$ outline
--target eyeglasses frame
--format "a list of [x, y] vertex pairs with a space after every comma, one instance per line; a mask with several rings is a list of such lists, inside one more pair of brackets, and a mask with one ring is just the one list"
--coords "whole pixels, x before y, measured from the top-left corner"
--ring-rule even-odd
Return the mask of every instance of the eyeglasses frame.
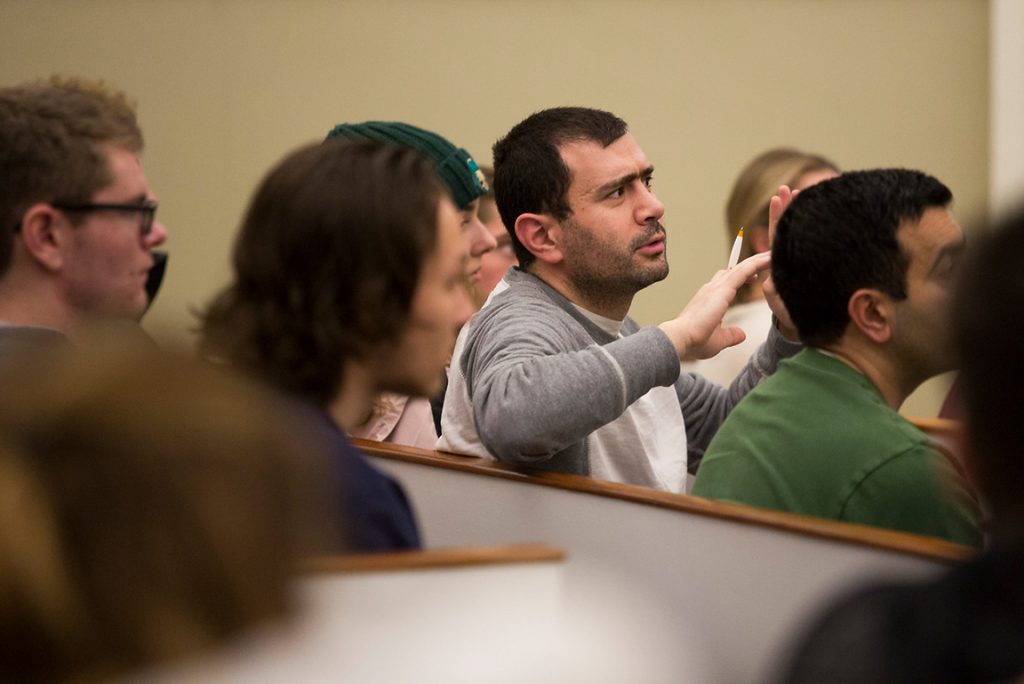
[[142, 218], [139, 228], [141, 237], [145, 238], [151, 233], [157, 209], [159, 203], [152, 201], [146, 201], [139, 203], [67, 203], [61, 202], [49, 203], [55, 208], [63, 211], [78, 212], [113, 211], [129, 212], [141, 214]]

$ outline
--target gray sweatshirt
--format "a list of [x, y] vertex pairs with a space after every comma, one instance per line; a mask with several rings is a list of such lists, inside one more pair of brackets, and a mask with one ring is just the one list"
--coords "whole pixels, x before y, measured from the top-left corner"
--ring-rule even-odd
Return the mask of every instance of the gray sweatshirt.
[[720, 387], [695, 374], [681, 373], [678, 356], [668, 337], [657, 327], [641, 328], [627, 316], [618, 339], [597, 327], [555, 290], [535, 276], [513, 268], [504, 278], [510, 287], [496, 296], [465, 326], [456, 345], [442, 417], [442, 435], [437, 448], [462, 454], [491, 455], [506, 462], [561, 472], [588, 475], [590, 471], [586, 438], [590, 433], [618, 418], [629, 406], [655, 387], [674, 386], [685, 425], [690, 470], [694, 471], [718, 427], [744, 394], [775, 370], [780, 359], [796, 353], [801, 345], [788, 342], [774, 329], [729, 388]]

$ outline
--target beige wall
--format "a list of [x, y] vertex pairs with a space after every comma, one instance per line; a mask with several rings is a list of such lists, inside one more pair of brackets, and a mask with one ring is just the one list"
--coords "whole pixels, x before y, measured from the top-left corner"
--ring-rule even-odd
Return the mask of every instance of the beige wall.
[[[0, 0], [0, 84], [61, 72], [107, 78], [137, 98], [147, 138], [146, 167], [161, 201], [160, 216], [172, 233], [170, 273], [146, 325], [161, 335], [179, 334], [192, 325], [188, 309], [201, 305], [226, 280], [230, 243], [248, 195], [263, 172], [289, 148], [321, 138], [334, 122], [400, 118], [441, 132], [487, 163], [491, 142], [531, 111], [554, 105], [577, 104], [608, 108], [625, 118], [657, 168], [655, 187], [667, 207], [672, 275], [637, 298], [633, 315], [646, 324], [669, 318], [727, 257], [721, 209], [735, 173], [750, 156], [771, 145], [790, 144], [829, 154], [847, 169], [902, 164], [930, 171], [954, 188], [960, 220], [969, 223], [983, 212], [987, 195], [988, 59], [988, 4], [979, 0], [872, 0], [569, 1], [423, 0], [356, 2], [304, 0], [67, 0]], [[907, 406], [908, 413], [934, 413], [940, 389]]]
[[1024, 28], [1024, 4], [1018, 0], [990, 0], [990, 70], [989, 203], [990, 213], [997, 218], [1020, 207], [1024, 202], [1024, 87], [1024, 42], [1020, 39]]

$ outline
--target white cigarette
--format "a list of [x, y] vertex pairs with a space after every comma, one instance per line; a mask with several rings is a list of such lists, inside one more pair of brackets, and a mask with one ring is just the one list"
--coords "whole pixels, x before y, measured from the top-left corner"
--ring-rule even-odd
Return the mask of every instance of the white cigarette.
[[743, 240], [743, 228], [741, 227], [735, 240], [732, 248], [728, 262], [727, 269], [730, 269], [738, 264]]

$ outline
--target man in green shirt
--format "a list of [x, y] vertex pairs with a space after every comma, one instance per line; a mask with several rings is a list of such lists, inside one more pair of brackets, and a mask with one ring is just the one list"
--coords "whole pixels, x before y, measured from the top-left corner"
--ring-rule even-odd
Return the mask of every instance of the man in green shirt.
[[964, 544], [980, 545], [979, 507], [956, 461], [936, 449], [925, 436], [896, 412], [907, 396], [926, 379], [953, 368], [948, 310], [954, 277], [964, 245], [963, 232], [948, 209], [953, 195], [939, 180], [916, 171], [889, 169], [847, 173], [801, 192], [781, 218], [773, 244], [773, 279], [807, 348], [780, 367], [737, 406], [710, 443], [691, 493], [709, 498], [940, 537]]

